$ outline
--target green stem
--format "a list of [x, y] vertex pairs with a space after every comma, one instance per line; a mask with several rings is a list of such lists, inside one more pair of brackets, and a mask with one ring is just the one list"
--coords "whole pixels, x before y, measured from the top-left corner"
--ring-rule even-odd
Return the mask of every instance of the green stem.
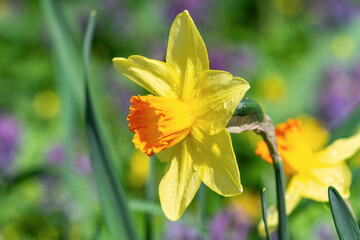
[[261, 131], [257, 133], [262, 136], [263, 139], [267, 145], [273, 162], [276, 184], [276, 191], [277, 201], [278, 217], [279, 217], [278, 221], [279, 225], [278, 230], [278, 234], [279, 240], [288, 240], [287, 223], [287, 219], [285, 203], [285, 180], [284, 176], [282, 159], [277, 149], [276, 138], [274, 131], [274, 127], [270, 118], [265, 123], [267, 127], [263, 127]]
[[233, 117], [230, 120], [227, 126], [227, 130], [231, 133], [239, 133], [249, 131], [253, 131], [262, 137], [268, 147], [273, 163], [275, 175], [276, 185], [277, 205], [279, 220], [278, 219], [279, 224], [278, 235], [280, 240], [288, 240], [287, 223], [287, 219], [285, 203], [285, 185], [283, 168], [282, 159], [277, 149], [275, 130], [274, 125], [270, 117], [263, 113], [262, 109], [256, 102], [249, 99], [243, 99], [237, 107]]
[[[156, 157], [152, 156], [149, 160], [150, 160], [150, 167], [145, 189], [146, 200], [149, 202], [153, 202], [155, 199], [154, 187], [155, 183], [155, 173]], [[154, 239], [153, 238], [152, 225], [153, 218], [152, 214], [148, 213], [145, 216], [145, 239], [150, 240]]]
[[[287, 220], [285, 202], [285, 188], [283, 168], [282, 162], [277, 163], [279, 164], [274, 164], [275, 177], [276, 181], [277, 204], [277, 206], [279, 214], [279, 227], [278, 231], [279, 239], [282, 240], [288, 239], [287, 226]], [[274, 159], [273, 160], [275, 163]]]

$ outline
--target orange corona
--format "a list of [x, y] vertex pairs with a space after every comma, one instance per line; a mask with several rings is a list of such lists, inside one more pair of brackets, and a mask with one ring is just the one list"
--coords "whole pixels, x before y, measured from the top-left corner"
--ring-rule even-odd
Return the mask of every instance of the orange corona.
[[[303, 134], [300, 120], [296, 119], [289, 119], [288, 121], [280, 124], [276, 126], [275, 135], [276, 133], [276, 139], [278, 150], [283, 158], [283, 162], [284, 172], [290, 175], [295, 174], [299, 169], [295, 170], [293, 165], [299, 165], [291, 162], [292, 156], [288, 156], [298, 149], [303, 154], [311, 155], [310, 148], [306, 146], [306, 143]], [[260, 141], [257, 146], [255, 153], [260, 156], [266, 161], [272, 165], [272, 159], [270, 153], [266, 144], [264, 141]]]
[[172, 99], [150, 95], [144, 96], [133, 96], [130, 101], [132, 104], [127, 119], [129, 122], [129, 129], [135, 134], [132, 140], [136, 148], [149, 156], [171, 147], [183, 140], [190, 132], [193, 122], [193, 116], [190, 105], [177, 99]]

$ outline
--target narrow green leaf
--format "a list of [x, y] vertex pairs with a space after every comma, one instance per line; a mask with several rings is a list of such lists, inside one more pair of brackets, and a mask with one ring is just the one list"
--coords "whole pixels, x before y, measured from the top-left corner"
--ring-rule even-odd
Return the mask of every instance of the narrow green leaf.
[[128, 240], [138, 239], [138, 235], [136, 231], [135, 225], [131, 215], [129, 209], [123, 188], [114, 171], [113, 163], [109, 149], [105, 140], [103, 125], [99, 114], [97, 114], [89, 87], [90, 83], [89, 82], [88, 76], [90, 49], [95, 23], [96, 12], [92, 11], [90, 15], [90, 19], [87, 28], [84, 41], [84, 48], [83, 50], [85, 75], [85, 117], [87, 134], [92, 164], [97, 184], [100, 201], [107, 225], [110, 233], [111, 239], [130, 239]]
[[271, 240], [269, 231], [268, 227], [267, 218], [267, 209], [266, 194], [266, 190], [267, 189], [263, 188], [262, 192], [261, 196], [262, 194], [261, 200], [262, 208], [262, 212], [264, 224], [266, 234], [266, 238], [267, 240]]
[[[61, 102], [61, 115], [64, 131], [63, 142], [65, 149], [65, 160], [61, 170], [62, 177], [70, 194], [75, 200], [80, 202], [84, 210], [89, 215], [97, 213], [94, 207], [94, 202], [87, 199], [87, 195], [82, 193], [90, 191], [89, 186], [85, 180], [76, 174], [73, 163], [74, 159], [76, 132], [76, 128], [79, 126], [81, 114], [84, 107], [83, 72], [80, 50], [73, 39], [65, 20], [62, 9], [61, 1], [55, 0], [38, 0], [41, 4], [44, 15], [44, 23], [45, 21], [51, 42], [51, 49], [54, 65], [56, 86]], [[85, 236], [92, 223], [90, 219], [86, 221], [82, 221]]]
[[[52, 49], [56, 62], [57, 79], [56, 78], [60, 93], [65, 98], [62, 98], [62, 104], [68, 104], [65, 110], [70, 109], [79, 112], [83, 107], [84, 100], [82, 66], [80, 50], [74, 42], [63, 15], [61, 11], [60, 1], [54, 0], [41, 0], [48, 31], [49, 31], [52, 42]], [[63, 102], [66, 98], [69, 102]]]
[[329, 187], [328, 190], [329, 201], [334, 223], [338, 234], [339, 239], [343, 239], [346, 240], [350, 239], [354, 240], [356, 239], [360, 239], [360, 230], [356, 222], [347, 205], [337, 190], [333, 187]]

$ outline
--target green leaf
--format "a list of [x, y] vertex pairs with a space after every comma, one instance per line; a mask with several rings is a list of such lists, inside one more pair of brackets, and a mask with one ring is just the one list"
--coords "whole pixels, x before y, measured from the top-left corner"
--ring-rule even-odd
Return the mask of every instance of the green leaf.
[[349, 239], [360, 239], [360, 230], [356, 222], [347, 205], [337, 190], [333, 187], [329, 187], [328, 192], [330, 207], [334, 222], [339, 238], [340, 239], [348, 240]]
[[[63, 124], [63, 129], [64, 137], [63, 141], [65, 149], [65, 160], [61, 170], [62, 177], [71, 196], [76, 200], [81, 203], [83, 209], [88, 215], [96, 214], [96, 210], [94, 207], [94, 201], [89, 201], [88, 196], [84, 192], [90, 192], [89, 186], [85, 180], [76, 174], [73, 163], [74, 159], [75, 145], [75, 141], [77, 132], [77, 128], [80, 124], [81, 113], [83, 113], [84, 105], [83, 72], [80, 50], [74, 40], [66, 22], [62, 10], [61, 1], [55, 0], [40, 0], [44, 15], [44, 23], [45, 21], [51, 42], [51, 49], [54, 65], [56, 86], [61, 102], [61, 116]], [[93, 224], [91, 219], [87, 218], [87, 221], [81, 221], [82, 227], [87, 229], [82, 232], [87, 235], [87, 230], [91, 228]]]
[[80, 51], [71, 36], [71, 34], [65, 20], [61, 10], [60, 1], [54, 0], [41, 0], [45, 19], [51, 39], [53, 56], [56, 64], [56, 79], [61, 98], [62, 104], [65, 104], [64, 109], [66, 110], [65, 117], [69, 115], [71, 116], [82, 111], [79, 110], [83, 109], [84, 100], [82, 66]]
[[262, 208], [262, 212], [264, 224], [266, 235], [266, 239], [268, 240], [272, 239], [270, 237], [270, 233], [268, 228], [267, 217], [267, 211], [266, 194], [266, 190], [267, 189], [263, 188], [262, 192], [261, 196], [262, 194], [261, 200]]
[[112, 155], [110, 153], [108, 143], [106, 140], [104, 126], [101, 122], [100, 116], [97, 112], [92, 97], [89, 86], [90, 84], [88, 76], [90, 49], [92, 37], [94, 32], [96, 12], [92, 11], [90, 16], [90, 20], [85, 34], [83, 54], [84, 58], [85, 80], [85, 114], [86, 128], [92, 164], [102, 208], [108, 228], [110, 233], [111, 239], [130, 239], [128, 240], [138, 239], [138, 235], [136, 231], [135, 225], [129, 210], [124, 190], [114, 171]]

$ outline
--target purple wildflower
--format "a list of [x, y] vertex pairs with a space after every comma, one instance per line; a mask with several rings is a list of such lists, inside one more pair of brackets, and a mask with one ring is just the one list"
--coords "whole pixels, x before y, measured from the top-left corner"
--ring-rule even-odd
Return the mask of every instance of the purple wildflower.
[[327, 122], [330, 128], [334, 127], [344, 120], [344, 118], [348, 116], [360, 102], [360, 98], [358, 94], [360, 87], [359, 80], [360, 76], [356, 73], [354, 74], [342, 68], [338, 67], [331, 67], [325, 72], [324, 79], [320, 92], [319, 98], [320, 110], [320, 114], [323, 119]]
[[168, 226], [167, 226], [165, 235], [164, 239], [167, 240], [198, 240], [202, 239], [199, 233], [194, 229], [179, 222], [169, 222]]
[[133, 95], [135, 95], [135, 92], [130, 89], [126, 86], [118, 81], [114, 80], [109, 72], [105, 72], [107, 81], [106, 82], [107, 88], [109, 92], [110, 100], [120, 111], [121, 115], [121, 119], [120, 119], [122, 122], [127, 124], [126, 118], [129, 113], [129, 109], [131, 105], [130, 100]]
[[211, 239], [216, 240], [228, 240], [237, 239], [235, 240], [247, 239], [248, 235], [252, 221], [252, 217], [241, 208], [237, 207], [229, 206], [228, 208], [220, 212], [216, 215], [212, 221], [211, 228]]
[[209, 57], [210, 69], [217, 70], [223, 70], [231, 72], [238, 77], [241, 73], [241, 76], [246, 77], [246, 75], [251, 73], [256, 68], [256, 64], [254, 56], [252, 49], [247, 47], [241, 46], [231, 47], [233, 48], [217, 47], [211, 47], [209, 50]]
[[14, 160], [17, 148], [19, 143], [20, 131], [18, 124], [15, 119], [11, 116], [6, 114], [1, 114], [0, 117], [0, 172], [2, 172], [6, 170], [11, 164]]
[[65, 150], [63, 145], [61, 144], [55, 144], [50, 150], [48, 154], [48, 157], [50, 164], [55, 165], [59, 165], [65, 158]]
[[319, 238], [317, 239], [324, 240], [333, 240], [337, 239], [337, 238], [334, 231], [333, 230], [332, 226], [325, 224], [319, 224], [316, 228], [315, 235]]
[[92, 172], [92, 168], [90, 160], [88, 155], [82, 154], [80, 154], [76, 157], [75, 162], [75, 169], [80, 173], [86, 175], [91, 173]]
[[226, 49], [225, 49], [221, 47], [212, 47], [209, 52], [209, 59], [210, 69], [217, 70], [231, 71], [230, 70], [230, 62], [229, 55]]
[[181, 12], [185, 10], [188, 10], [191, 14], [194, 19], [197, 23], [205, 22], [206, 21], [205, 17], [209, 17], [210, 13], [209, 12], [210, 0], [175, 0], [171, 1], [171, 4], [168, 9], [169, 9], [169, 19], [173, 19]]
[[355, 1], [343, 0], [325, 0], [327, 1], [320, 0], [312, 1], [309, 7], [310, 11], [312, 11], [314, 15], [320, 24], [327, 26], [342, 25], [347, 23], [353, 19], [359, 12], [359, 4], [355, 4]]

